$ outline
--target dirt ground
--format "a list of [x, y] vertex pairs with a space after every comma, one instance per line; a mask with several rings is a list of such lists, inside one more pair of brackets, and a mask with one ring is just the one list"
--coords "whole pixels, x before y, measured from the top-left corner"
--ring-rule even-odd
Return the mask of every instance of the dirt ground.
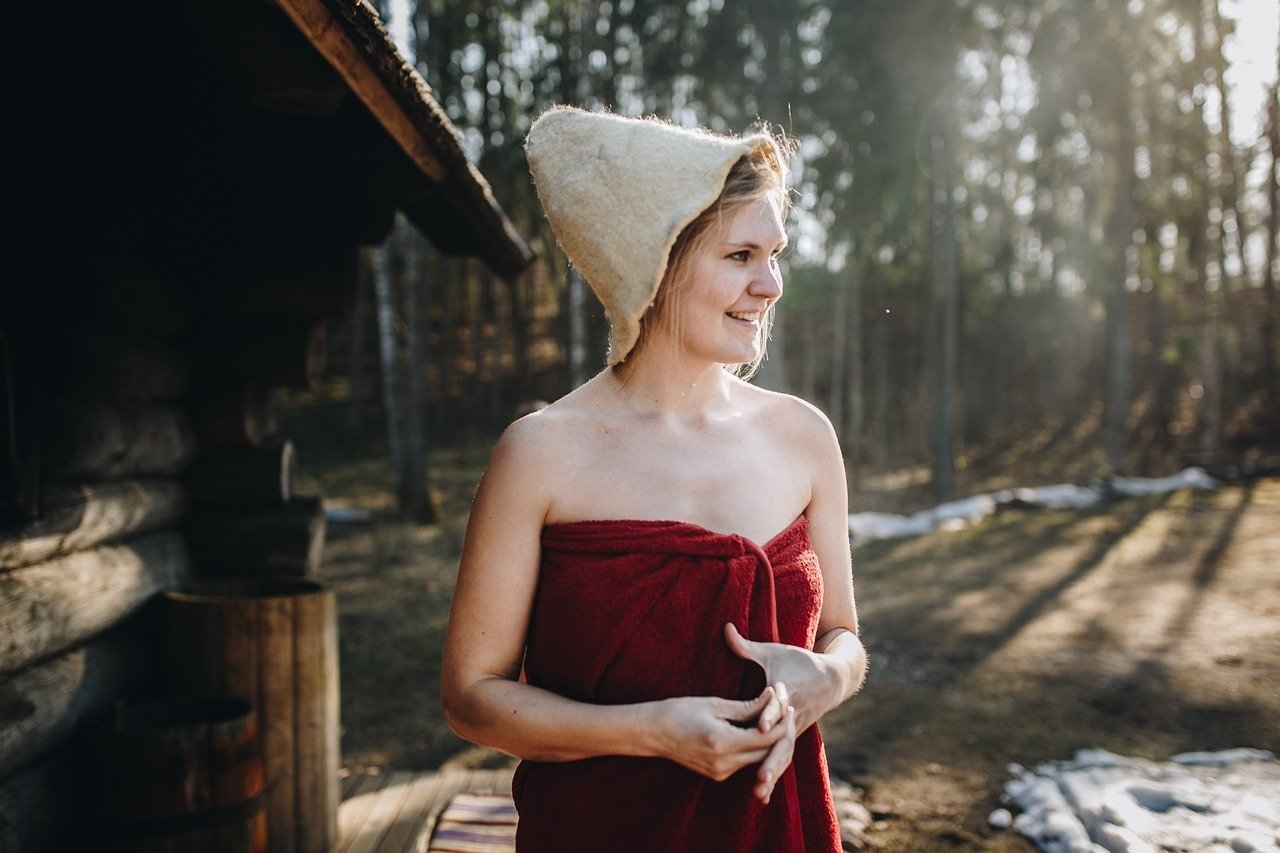
[[[985, 818], [998, 805], [1010, 761], [1027, 765], [1069, 757], [1086, 746], [1157, 759], [1185, 750], [1247, 746], [1280, 751], [1280, 480], [1264, 480], [1211, 493], [1186, 492], [1122, 501], [1089, 511], [1006, 512], [968, 529], [866, 544], [855, 551], [855, 584], [872, 673], [862, 693], [822, 722], [833, 773], [858, 788], [875, 818], [867, 836], [868, 846], [893, 851], [1033, 849], [1015, 831], [990, 829]], [[396, 520], [378, 483], [385, 473], [375, 462], [309, 470], [310, 481], [334, 503], [372, 510], [372, 522], [345, 531], [332, 526], [322, 578], [335, 588], [339, 599], [344, 767], [426, 769], [447, 763], [495, 764], [506, 757], [468, 747], [443, 726], [437, 693], [441, 645], [467, 507], [486, 453], [479, 450], [435, 455], [431, 465], [445, 520], [438, 527], [412, 527]]]
[[855, 585], [873, 669], [863, 693], [823, 721], [833, 772], [864, 788], [867, 804], [877, 819], [868, 838], [887, 850], [1031, 850], [1013, 830], [995, 831], [985, 822], [1009, 776], [1006, 765], [1069, 758], [1086, 746], [1159, 760], [1181, 751], [1249, 747], [1280, 751], [1280, 481], [1270, 480], [1211, 493], [1185, 492], [1119, 502], [1095, 511], [1005, 514], [968, 530], [869, 544], [856, 552]]

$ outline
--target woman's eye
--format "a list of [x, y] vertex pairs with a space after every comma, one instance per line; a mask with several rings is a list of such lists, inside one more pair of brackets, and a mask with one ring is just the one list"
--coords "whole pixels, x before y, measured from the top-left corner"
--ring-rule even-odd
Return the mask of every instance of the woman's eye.
[[746, 250], [740, 250], [729, 255], [728, 258], [736, 261], [745, 262], [749, 259], [749, 252]]

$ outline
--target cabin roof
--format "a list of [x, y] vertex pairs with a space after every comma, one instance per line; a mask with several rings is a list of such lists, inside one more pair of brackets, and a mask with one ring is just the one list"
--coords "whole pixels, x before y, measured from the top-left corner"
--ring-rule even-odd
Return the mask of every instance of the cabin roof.
[[72, 79], [43, 96], [59, 110], [45, 126], [76, 153], [62, 170], [69, 183], [63, 194], [77, 198], [113, 248], [145, 239], [148, 255], [158, 243], [186, 263], [231, 241], [269, 244], [282, 237], [380, 244], [400, 210], [443, 253], [479, 257], [495, 272], [510, 280], [532, 262], [533, 254], [495, 198], [489, 183], [465, 155], [459, 134], [419, 73], [400, 54], [373, 8], [363, 0], [179, 0], [163, 8], [134, 4], [88, 4], [50, 26], [66, 49]]
[[466, 247], [466, 254], [481, 254], [495, 271], [509, 276], [519, 272], [532, 260], [532, 253], [494, 198], [488, 183], [463, 152], [460, 137], [424, 79], [399, 52], [375, 10], [365, 0], [276, 0], [278, 5], [320, 55], [338, 72], [347, 85], [422, 173], [397, 193], [397, 202], [411, 219], [427, 234], [457, 249]]

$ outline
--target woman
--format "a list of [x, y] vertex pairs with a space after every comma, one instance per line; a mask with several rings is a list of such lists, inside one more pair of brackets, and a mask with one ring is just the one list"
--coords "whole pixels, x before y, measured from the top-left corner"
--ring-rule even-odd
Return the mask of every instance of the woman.
[[495, 447], [471, 512], [445, 646], [442, 688], [446, 718], [459, 736], [521, 757], [513, 789], [520, 816], [516, 843], [521, 850], [839, 850], [839, 838], [816, 720], [856, 692], [866, 671], [853, 597], [844, 468], [834, 431], [817, 408], [749, 384], [732, 371], [748, 373], [762, 360], [772, 307], [783, 290], [777, 261], [787, 242], [782, 222], [788, 208], [783, 149], [766, 133], [737, 138], [685, 130], [655, 119], [633, 119], [560, 107], [538, 117], [526, 145], [537, 191], [559, 242], [602, 300], [611, 324], [609, 367], [555, 403], [510, 425]]

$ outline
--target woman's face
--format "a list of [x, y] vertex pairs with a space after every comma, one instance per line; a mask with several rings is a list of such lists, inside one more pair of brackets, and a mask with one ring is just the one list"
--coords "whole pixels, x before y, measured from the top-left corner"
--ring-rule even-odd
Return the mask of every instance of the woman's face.
[[714, 225], [690, 261], [688, 285], [678, 302], [680, 337], [687, 351], [713, 362], [724, 364], [749, 363], [758, 356], [764, 343], [762, 329], [767, 311], [781, 295], [783, 287], [777, 259], [788, 242], [777, 205], [770, 198], [744, 204], [724, 217], [720, 225]]

